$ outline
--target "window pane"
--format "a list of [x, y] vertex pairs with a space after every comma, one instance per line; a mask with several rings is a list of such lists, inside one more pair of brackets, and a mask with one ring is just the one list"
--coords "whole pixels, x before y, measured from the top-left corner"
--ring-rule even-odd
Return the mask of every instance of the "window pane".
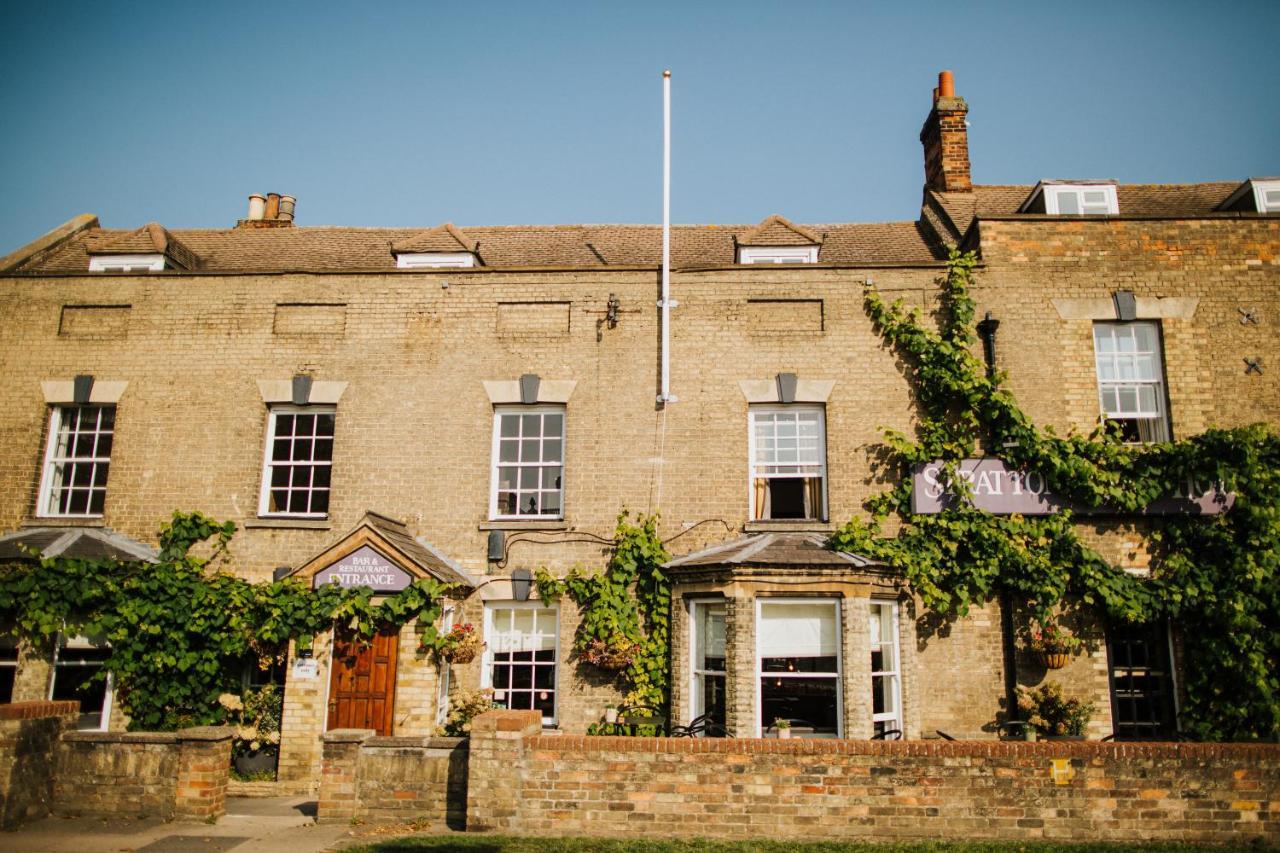
[[500, 418], [500, 434], [502, 437], [513, 438], [518, 436], [519, 432], [519, 420], [518, 416], [508, 415], [502, 415]]
[[335, 432], [335, 424], [336, 416], [332, 413], [320, 414], [316, 416], [316, 435], [330, 437], [334, 436]]
[[761, 657], [831, 657], [832, 661], [837, 653], [836, 606], [831, 602], [803, 603], [762, 603], [760, 607], [758, 639]]
[[524, 437], [536, 437], [541, 435], [541, 415], [533, 414], [521, 415], [521, 435]]
[[775, 719], [787, 719], [792, 723], [793, 736], [802, 737], [812, 734], [834, 735], [838, 731], [837, 708], [838, 679], [833, 677], [817, 678], [774, 677], [766, 675], [761, 678], [762, 729], [766, 729], [772, 725]]
[[530, 440], [526, 439], [521, 442], [521, 454], [520, 461], [525, 462], [536, 462], [540, 461], [540, 442], [537, 440]]
[[563, 433], [563, 415], [559, 414], [544, 414], [543, 435], [550, 437], [560, 437]]
[[1079, 200], [1076, 194], [1070, 191], [1059, 191], [1056, 195], [1059, 215], [1078, 214], [1080, 211]]
[[519, 442], [512, 440], [504, 440], [500, 442], [499, 451], [499, 462], [514, 462], [518, 461], [518, 456]]
[[545, 442], [542, 447], [542, 460], [547, 461], [557, 462], [561, 461], [562, 443], [559, 439], [552, 439]]

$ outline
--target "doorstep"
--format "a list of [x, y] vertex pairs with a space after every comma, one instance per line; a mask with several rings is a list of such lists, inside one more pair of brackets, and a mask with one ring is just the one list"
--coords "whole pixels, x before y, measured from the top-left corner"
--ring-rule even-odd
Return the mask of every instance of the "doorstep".
[[268, 781], [238, 781], [231, 778], [228, 782], [227, 797], [249, 797], [253, 798], [276, 797], [309, 794], [314, 792], [316, 786], [306, 780]]

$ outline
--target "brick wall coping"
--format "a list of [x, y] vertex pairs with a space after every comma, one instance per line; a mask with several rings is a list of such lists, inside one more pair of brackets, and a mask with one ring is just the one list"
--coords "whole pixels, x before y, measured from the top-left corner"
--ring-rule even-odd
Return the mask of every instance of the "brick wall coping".
[[1280, 760], [1280, 744], [1264, 743], [1116, 742], [1086, 741], [1008, 741], [980, 740], [868, 741], [850, 740], [618, 737], [567, 735], [551, 736], [537, 735], [524, 739], [524, 746], [536, 750], [572, 753], [632, 752], [678, 754], [703, 753], [730, 754], [830, 755], [834, 754], [875, 755], [898, 757], [929, 756], [952, 757], [1001, 757], [1040, 756], [1119, 760], [1141, 758], [1259, 760]]
[[79, 702], [75, 700], [65, 700], [63, 701], [31, 701], [0, 705], [0, 720], [21, 720], [78, 714], [79, 710]]
[[464, 749], [469, 748], [469, 739], [458, 737], [415, 736], [374, 736], [364, 740], [362, 745], [368, 748], [408, 748], [453, 750], [460, 747]]
[[74, 742], [107, 743], [147, 743], [168, 744], [197, 741], [202, 742], [217, 742], [229, 740], [234, 736], [234, 729], [226, 726], [203, 726], [187, 728], [174, 732], [123, 732], [77, 731], [66, 732], [62, 736], [64, 740]]
[[322, 741], [326, 743], [361, 743], [370, 738], [376, 736], [376, 730], [370, 729], [335, 729], [323, 733]]

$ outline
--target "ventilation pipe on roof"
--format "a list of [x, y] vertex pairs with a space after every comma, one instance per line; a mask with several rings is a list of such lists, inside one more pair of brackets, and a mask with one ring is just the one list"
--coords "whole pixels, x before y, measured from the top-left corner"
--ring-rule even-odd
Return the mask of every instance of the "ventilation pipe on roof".
[[266, 204], [266, 197], [260, 194], [249, 194], [249, 203], [247, 216], [247, 220], [255, 221], [264, 219]]
[[280, 202], [280, 195], [277, 193], [268, 193], [267, 195], [264, 219], [274, 221], [279, 218]]
[[279, 208], [278, 219], [284, 222], [292, 222], [294, 218], [294, 213], [296, 202], [296, 198], [288, 195], [281, 195], [279, 203]]

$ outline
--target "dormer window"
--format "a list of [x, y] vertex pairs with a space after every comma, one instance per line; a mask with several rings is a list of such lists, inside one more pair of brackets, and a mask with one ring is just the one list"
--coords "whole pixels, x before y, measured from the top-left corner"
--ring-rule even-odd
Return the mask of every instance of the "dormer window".
[[1119, 208], [1116, 187], [1113, 183], [1081, 182], [1069, 182], [1055, 183], [1041, 182], [1018, 212], [1052, 215], [1070, 215], [1093, 216], [1119, 215]]
[[741, 264], [810, 264], [817, 263], [823, 236], [777, 215], [771, 215], [757, 225], [736, 236], [736, 263]]
[[139, 272], [160, 271], [165, 269], [165, 257], [161, 254], [138, 254], [134, 255], [99, 255], [90, 257], [89, 272]]
[[779, 247], [743, 246], [738, 248], [738, 264], [811, 264], [817, 262], [818, 246], [783, 246]]
[[474, 266], [475, 255], [469, 252], [445, 253], [434, 253], [401, 253], [396, 255], [398, 269], [450, 268], [468, 268]]
[[1242, 183], [1218, 209], [1228, 211], [1267, 213], [1280, 213], [1280, 178], [1252, 178]]

